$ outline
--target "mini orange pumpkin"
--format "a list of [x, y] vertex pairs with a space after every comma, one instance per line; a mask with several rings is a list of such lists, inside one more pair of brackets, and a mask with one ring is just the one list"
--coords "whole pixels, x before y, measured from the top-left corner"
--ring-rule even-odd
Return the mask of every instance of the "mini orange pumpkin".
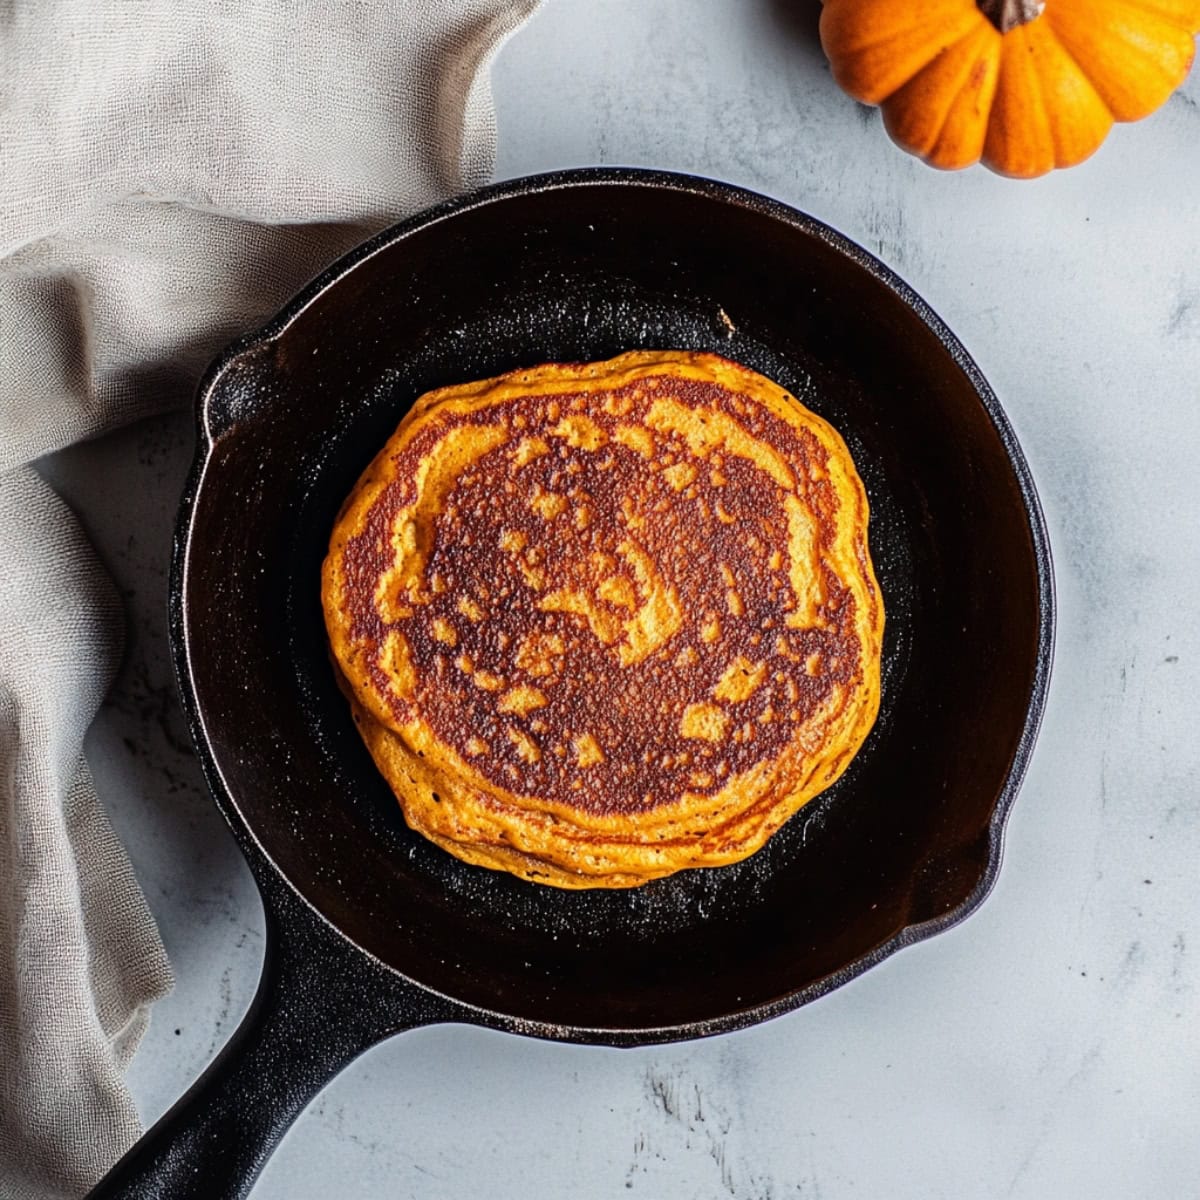
[[825, 0], [820, 33], [837, 82], [856, 99], [882, 107], [888, 133], [902, 146], [938, 168], [957, 169], [981, 160], [997, 172], [1029, 178], [1083, 161], [1101, 144], [1115, 121], [1138, 121], [1159, 107], [1188, 75], [1195, 52], [1194, 36], [1200, 29], [1200, 0]]

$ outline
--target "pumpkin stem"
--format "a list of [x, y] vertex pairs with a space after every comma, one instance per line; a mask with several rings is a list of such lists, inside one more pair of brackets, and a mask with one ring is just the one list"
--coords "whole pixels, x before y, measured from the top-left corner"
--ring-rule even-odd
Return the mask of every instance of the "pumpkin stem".
[[1045, 0], [976, 0], [977, 6], [999, 31], [1003, 34], [1040, 16], [1045, 6]]

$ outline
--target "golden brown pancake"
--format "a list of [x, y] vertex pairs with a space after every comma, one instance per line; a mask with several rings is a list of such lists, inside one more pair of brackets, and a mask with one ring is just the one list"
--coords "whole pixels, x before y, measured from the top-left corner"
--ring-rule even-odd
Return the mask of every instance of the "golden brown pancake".
[[337, 519], [323, 573], [322, 598], [332, 650], [360, 732], [413, 828], [462, 860], [564, 888], [629, 887], [686, 868], [729, 864], [751, 855], [798, 809], [839, 777], [871, 728], [878, 710], [883, 610], [867, 546], [868, 502], [848, 451], [835, 430], [768, 379], [712, 354], [635, 351], [603, 363], [546, 365], [421, 396], [356, 486]]

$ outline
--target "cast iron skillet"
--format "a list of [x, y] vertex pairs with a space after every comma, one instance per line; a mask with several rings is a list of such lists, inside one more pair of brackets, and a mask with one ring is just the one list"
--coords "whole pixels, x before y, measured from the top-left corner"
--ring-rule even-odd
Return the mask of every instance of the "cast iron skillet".
[[[265, 328], [233, 346], [211, 369], [199, 393], [199, 447], [179, 516], [171, 585], [171, 633], [183, 700], [207, 779], [262, 888], [269, 935], [263, 979], [251, 1012], [215, 1064], [92, 1194], [97, 1197], [243, 1197], [291, 1121], [337, 1071], [382, 1037], [429, 1022], [462, 1021], [545, 1038], [628, 1046], [715, 1034], [775, 1016], [828, 992], [899, 948], [953, 925], [980, 903], [998, 871], [1004, 820], [1032, 749], [1052, 662], [1051, 556], [1033, 485], [1013, 433], [988, 385], [954, 336], [913, 292], [869, 254], [814, 220], [761, 196], [696, 178], [629, 170], [587, 170], [520, 180], [448, 203], [381, 234], [326, 271]], [[888, 611], [883, 705], [878, 724], [845, 777], [742, 865], [685, 873], [630, 891], [565, 893], [462, 864], [410, 832], [354, 731], [327, 657], [318, 597], [318, 571], [338, 504], [416, 396], [428, 389], [551, 360], [597, 360], [634, 348], [703, 348], [741, 361], [782, 384], [842, 431], [865, 479], [872, 507], [871, 544]]]

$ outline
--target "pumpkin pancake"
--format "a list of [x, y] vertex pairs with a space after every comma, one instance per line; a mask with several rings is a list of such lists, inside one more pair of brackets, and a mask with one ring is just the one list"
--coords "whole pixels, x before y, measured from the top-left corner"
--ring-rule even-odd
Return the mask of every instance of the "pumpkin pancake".
[[423, 395], [361, 478], [339, 514], [323, 569], [322, 599], [331, 646], [359, 731], [414, 829], [462, 860], [562, 888], [627, 887], [686, 868], [729, 864], [751, 855], [799, 808], [838, 778], [869, 732], [878, 711], [883, 610], [868, 552], [866, 495], [845, 445], [830, 426], [765, 377], [712, 354], [635, 351], [602, 363], [546, 365]]

